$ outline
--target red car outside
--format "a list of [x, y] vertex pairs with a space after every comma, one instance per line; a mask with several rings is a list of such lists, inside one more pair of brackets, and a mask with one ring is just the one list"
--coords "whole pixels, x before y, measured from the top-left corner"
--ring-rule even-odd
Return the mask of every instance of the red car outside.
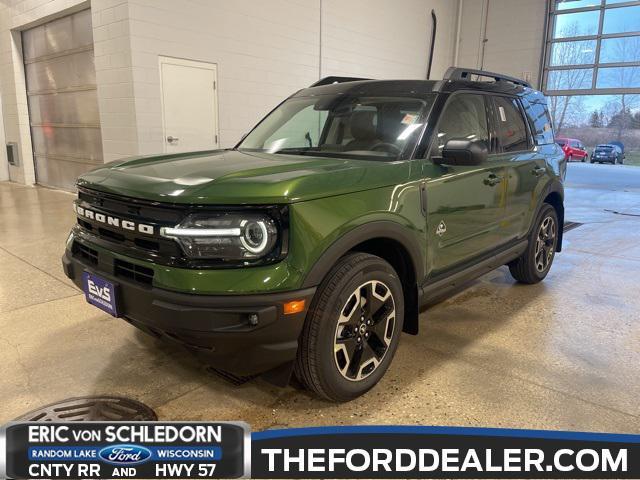
[[586, 162], [588, 155], [586, 149], [580, 140], [568, 138], [556, 138], [556, 143], [560, 145], [562, 149], [565, 153], [565, 158], [569, 161], [579, 161]]

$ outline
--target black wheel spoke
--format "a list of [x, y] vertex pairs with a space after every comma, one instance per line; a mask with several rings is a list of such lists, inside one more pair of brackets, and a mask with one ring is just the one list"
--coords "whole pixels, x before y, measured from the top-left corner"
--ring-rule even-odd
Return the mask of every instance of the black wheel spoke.
[[347, 375], [352, 378], [356, 378], [359, 372], [363, 357], [364, 348], [357, 348], [354, 353], [350, 358], [350, 362], [347, 371]]
[[369, 348], [375, 356], [376, 359], [380, 360], [384, 355], [388, 347], [383, 340], [384, 337], [380, 337], [377, 332], [372, 332], [367, 340], [367, 344]]

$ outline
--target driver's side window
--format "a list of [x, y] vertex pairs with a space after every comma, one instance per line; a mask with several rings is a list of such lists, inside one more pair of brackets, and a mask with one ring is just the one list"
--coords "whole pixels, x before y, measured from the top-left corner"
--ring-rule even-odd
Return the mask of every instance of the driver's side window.
[[482, 95], [461, 93], [453, 95], [446, 104], [444, 110], [441, 114], [435, 134], [436, 136], [431, 148], [430, 156], [441, 156], [443, 147], [449, 140], [456, 139], [463, 139], [475, 141], [484, 141], [488, 149], [489, 147], [489, 132], [488, 128], [484, 97]]

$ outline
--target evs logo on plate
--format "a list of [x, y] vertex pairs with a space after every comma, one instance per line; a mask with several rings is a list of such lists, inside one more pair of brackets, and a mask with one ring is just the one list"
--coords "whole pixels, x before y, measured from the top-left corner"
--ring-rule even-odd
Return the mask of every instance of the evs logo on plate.
[[113, 445], [102, 449], [98, 452], [98, 456], [107, 463], [115, 465], [134, 465], [143, 463], [151, 459], [153, 453], [147, 448], [135, 445], [119, 444], [121, 445]]

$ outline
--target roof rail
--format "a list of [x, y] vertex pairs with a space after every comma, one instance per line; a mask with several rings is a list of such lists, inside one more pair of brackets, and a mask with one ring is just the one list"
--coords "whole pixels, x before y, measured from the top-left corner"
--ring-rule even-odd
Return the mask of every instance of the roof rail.
[[471, 81], [470, 76], [472, 75], [476, 75], [484, 77], [492, 78], [497, 81], [507, 81], [525, 87], [532, 88], [529, 82], [513, 77], [487, 71], [464, 68], [456, 67], [449, 67], [444, 76], [444, 80], [464, 80]]
[[333, 76], [329, 76], [323, 78], [312, 84], [309, 88], [337, 83], [342, 83], [355, 81], [366, 80], [370, 80], [366, 78], [350, 77]]

